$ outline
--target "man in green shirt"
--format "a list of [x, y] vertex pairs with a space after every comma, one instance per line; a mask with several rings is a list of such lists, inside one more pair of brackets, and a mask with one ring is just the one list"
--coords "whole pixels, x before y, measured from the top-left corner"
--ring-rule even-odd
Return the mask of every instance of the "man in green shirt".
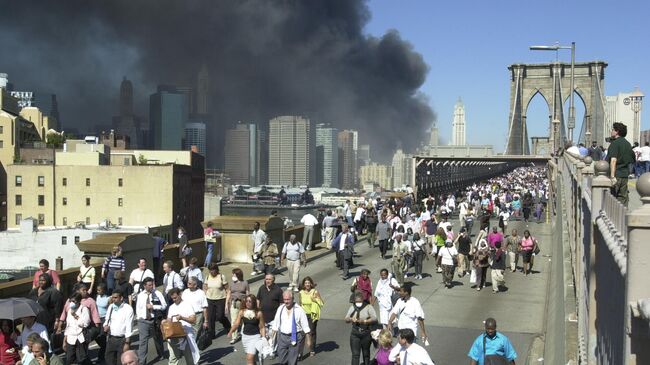
[[613, 124], [611, 134], [612, 141], [607, 150], [607, 159], [610, 165], [610, 176], [613, 185], [611, 189], [613, 196], [626, 206], [628, 203], [628, 187], [629, 165], [635, 162], [635, 155], [629, 142], [624, 138], [627, 134], [627, 128], [625, 124], [617, 122]]

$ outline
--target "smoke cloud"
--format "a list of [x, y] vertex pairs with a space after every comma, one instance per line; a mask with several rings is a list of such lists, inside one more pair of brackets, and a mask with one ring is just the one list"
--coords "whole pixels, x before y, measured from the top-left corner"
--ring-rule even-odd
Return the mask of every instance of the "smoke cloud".
[[3, 46], [3, 55], [0, 59], [0, 72], [7, 72], [16, 89], [57, 94], [63, 127], [91, 131], [98, 126], [110, 125], [111, 116], [118, 114], [119, 85], [124, 75], [133, 80], [136, 110], [141, 116], [148, 117], [148, 97], [159, 84], [194, 85], [197, 73], [203, 64], [207, 65], [210, 81], [210, 111], [213, 121], [210, 126], [209, 159], [211, 165], [220, 165], [222, 153], [220, 140], [224, 130], [240, 120], [264, 122], [278, 115], [299, 114], [309, 116], [313, 122], [331, 122], [336, 127], [358, 129], [362, 143], [370, 143], [373, 159], [387, 160], [398, 143], [409, 151], [428, 138], [424, 133], [435, 120], [435, 114], [419, 90], [429, 70], [421, 55], [394, 30], [378, 38], [364, 34], [364, 27], [371, 16], [364, 0], [357, 0], [218, 0], [173, 1], [169, 0], [53, 1], [24, 0], [20, 1], [3, 1], [0, 16], [0, 42]]

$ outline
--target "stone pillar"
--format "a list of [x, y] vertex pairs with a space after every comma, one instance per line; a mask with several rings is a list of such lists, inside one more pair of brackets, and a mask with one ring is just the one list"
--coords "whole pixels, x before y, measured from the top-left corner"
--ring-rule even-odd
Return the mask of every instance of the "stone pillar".
[[609, 175], [609, 162], [602, 160], [594, 163], [594, 171], [595, 175], [592, 181], [592, 192], [591, 196], [592, 202], [591, 209], [592, 227], [591, 244], [589, 262], [590, 273], [589, 276], [589, 296], [588, 300], [589, 316], [589, 323], [587, 343], [588, 364], [596, 364], [595, 352], [597, 335], [596, 322], [597, 305], [595, 292], [597, 287], [596, 278], [597, 265], [596, 258], [596, 243], [594, 239], [595, 235], [593, 232], [599, 229], [596, 222], [598, 216], [603, 207], [604, 194], [610, 189], [612, 184]]
[[637, 180], [636, 188], [643, 203], [641, 207], [627, 214], [628, 228], [628, 245], [626, 287], [626, 299], [629, 304], [626, 308], [626, 332], [629, 337], [626, 345], [628, 353], [626, 364], [631, 365], [650, 363], [650, 336], [648, 330], [648, 320], [638, 314], [638, 304], [639, 300], [650, 298], [650, 285], [648, 285], [648, 272], [650, 268], [650, 213], [650, 173], [645, 173]]

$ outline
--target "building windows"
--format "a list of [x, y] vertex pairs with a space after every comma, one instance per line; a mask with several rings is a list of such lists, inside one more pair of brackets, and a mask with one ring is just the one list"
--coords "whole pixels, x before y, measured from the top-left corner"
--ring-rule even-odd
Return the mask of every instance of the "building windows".
[[3, 134], [3, 126], [0, 126], [0, 134]]
[[123, 225], [123, 219], [122, 217], [118, 217], [118, 225], [121, 226]]
[[3, 140], [0, 140], [0, 148], [1, 148], [5, 147], [3, 145]]
[[74, 236], [74, 243], [77, 244], [80, 242], [80, 237], [78, 236]]
[[43, 206], [45, 205], [44, 202], [45, 204], [45, 199], [44, 195], [38, 195], [38, 204], [39, 206]]
[[91, 204], [90, 198], [86, 198], [86, 206], [90, 206]]
[[20, 225], [20, 223], [22, 219], [22, 214], [17, 214], [15, 215], [16, 225]]
[[15, 178], [15, 186], [17, 187], [21, 187], [22, 185], [22, 176], [18, 175]]
[[118, 206], [121, 207], [123, 206], [123, 198], [118, 198]]
[[63, 177], [65, 178], [62, 178], [62, 186], [67, 186], [67, 178]]
[[67, 217], [63, 217], [62, 222], [63, 226], [67, 226]]
[[45, 223], [45, 215], [43, 214], [38, 214], [38, 225], [44, 225]]
[[64, 197], [62, 199], [62, 205], [65, 206], [67, 205], [67, 199], [68, 198]]
[[91, 178], [86, 178], [86, 185], [87, 187], [91, 186], [90, 179]]
[[22, 195], [16, 195], [15, 198], [15, 205], [17, 206], [21, 206], [22, 204]]
[[61, 239], [61, 244], [63, 245], [67, 245], [67, 238], [66, 236], [62, 236]]
[[118, 186], [121, 187], [123, 186], [123, 178], [118, 178]]
[[90, 223], [90, 217], [86, 217], [85, 222], [86, 220], [86, 225], [89, 225]]
[[38, 185], [39, 187], [43, 187], [45, 183], [45, 179], [44, 176], [38, 176]]

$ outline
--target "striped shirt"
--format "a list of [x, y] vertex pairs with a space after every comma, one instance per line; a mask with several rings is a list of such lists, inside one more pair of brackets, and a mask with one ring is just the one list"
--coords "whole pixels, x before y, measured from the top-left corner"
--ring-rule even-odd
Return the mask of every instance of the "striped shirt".
[[120, 256], [118, 257], [110, 256], [105, 259], [102, 269], [109, 271], [125, 271], [126, 266], [124, 257]]

